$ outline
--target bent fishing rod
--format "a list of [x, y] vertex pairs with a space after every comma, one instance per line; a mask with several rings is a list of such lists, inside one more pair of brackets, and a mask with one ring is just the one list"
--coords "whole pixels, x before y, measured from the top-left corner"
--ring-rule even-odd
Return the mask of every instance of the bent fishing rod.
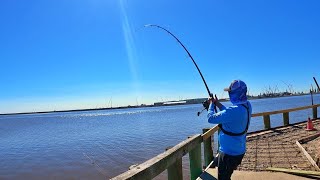
[[[197, 69], [200, 75], [205, 86], [208, 93], [209, 97], [213, 98], [213, 94], [211, 93], [205, 80], [197, 64], [190, 53], [180, 40], [172, 33], [168, 30], [158, 25], [154, 24], [146, 24], [148, 25], [144, 25], [144, 27], [155, 27], [163, 30], [173, 37], [183, 48], [187, 53], [190, 58]], [[203, 103], [204, 109], [199, 112], [196, 114], [199, 116], [205, 108], [206, 109], [208, 110], [208, 102], [206, 101]], [[217, 112], [217, 110], [215, 107], [215, 112]]]
[[318, 89], [318, 92], [320, 92], [320, 88], [317, 81], [315, 77], [313, 77], [314, 80]]

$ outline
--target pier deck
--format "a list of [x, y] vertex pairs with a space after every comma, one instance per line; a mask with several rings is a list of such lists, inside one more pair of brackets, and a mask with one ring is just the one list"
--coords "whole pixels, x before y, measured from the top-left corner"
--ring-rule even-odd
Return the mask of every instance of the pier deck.
[[[312, 131], [306, 131], [306, 122], [294, 124], [288, 126], [271, 129], [250, 134], [247, 138], [247, 152], [240, 166], [233, 176], [234, 179], [258, 179], [264, 177], [261, 179], [279, 179], [283, 180], [288, 179], [306, 179], [301, 177], [280, 173], [266, 172], [266, 168], [270, 167], [312, 171], [318, 171], [310, 162], [305, 155], [299, 148], [296, 142], [306, 137], [313, 135], [319, 134], [320, 130], [320, 119], [313, 120], [313, 124], [316, 130]], [[318, 156], [320, 145], [319, 137], [312, 141], [316, 143], [308, 143], [303, 146], [313, 159]], [[201, 176], [203, 180], [208, 179], [213, 179], [218, 176], [216, 174], [217, 169], [208, 168]]]
[[[233, 174], [231, 178], [233, 180], [308, 180], [311, 178], [302, 177], [284, 173], [276, 172], [262, 172], [244, 171], [240, 171], [236, 170]], [[217, 180], [217, 169], [213, 169], [211, 168], [207, 170], [206, 171], [206, 172], [201, 175], [197, 180]]]

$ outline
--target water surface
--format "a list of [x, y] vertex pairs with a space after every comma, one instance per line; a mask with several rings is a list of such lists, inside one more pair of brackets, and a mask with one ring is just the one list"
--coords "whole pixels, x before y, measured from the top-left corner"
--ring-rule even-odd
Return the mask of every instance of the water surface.
[[[208, 124], [204, 112], [200, 117], [196, 116], [197, 111], [201, 110], [201, 104], [191, 105], [127, 109], [59, 113], [0, 116], [0, 179], [103, 179], [113, 177], [127, 170], [130, 165], [140, 163], [155, 156], [164, 151], [166, 147], [175, 145], [191, 135], [201, 133], [203, 128], [213, 126]], [[296, 96], [290, 97], [252, 100], [253, 112], [261, 112], [291, 108], [310, 105], [310, 96]], [[306, 120], [309, 114], [312, 118], [312, 109], [290, 113], [290, 123]], [[252, 119], [249, 131], [255, 131], [263, 128], [262, 117]], [[270, 116], [272, 127], [282, 125], [282, 114]], [[320, 104], [320, 95], [315, 95], [315, 102]], [[183, 169], [188, 169], [186, 161]], [[229, 106], [230, 103], [223, 103]]]

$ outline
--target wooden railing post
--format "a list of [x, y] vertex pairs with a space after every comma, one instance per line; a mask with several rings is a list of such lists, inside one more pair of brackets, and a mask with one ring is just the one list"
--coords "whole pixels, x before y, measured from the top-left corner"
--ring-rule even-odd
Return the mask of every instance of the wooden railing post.
[[270, 129], [271, 128], [270, 121], [270, 115], [263, 115], [264, 125], [265, 129]]
[[283, 115], [283, 124], [286, 125], [284, 126], [289, 125], [289, 112], [284, 112]]
[[[182, 158], [178, 159], [177, 158], [176, 162], [169, 166], [167, 169], [168, 176], [168, 180], [183, 180], [182, 163]], [[171, 146], [172, 147], [168, 147], [167, 146], [166, 151], [170, 149], [171, 148], [173, 147]]]
[[317, 106], [314, 106], [313, 109], [313, 119], [317, 119]]
[[[212, 141], [212, 137], [210, 135], [210, 137], [206, 139], [203, 141], [204, 145], [203, 144], [204, 150], [204, 166], [207, 167], [213, 159]], [[203, 128], [203, 133], [207, 132], [210, 128], [205, 128], [204, 130]]]
[[191, 180], [195, 180], [201, 175], [202, 171], [201, 153], [201, 143], [199, 143], [196, 147], [189, 152], [190, 168], [190, 178]]

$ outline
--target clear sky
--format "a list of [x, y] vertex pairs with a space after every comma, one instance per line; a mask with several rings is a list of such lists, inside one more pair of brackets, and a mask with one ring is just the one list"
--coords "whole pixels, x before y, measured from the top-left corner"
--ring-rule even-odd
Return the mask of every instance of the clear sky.
[[288, 83], [297, 91], [307, 91], [313, 82], [312, 76], [320, 78], [320, 0], [244, 0], [240, 1], [205, 0], [199, 1], [191, 0], [62, 0], [0, 0], [0, 85], [0, 113], [104, 107], [143, 104], [150, 104], [157, 101], [190, 98], [207, 97], [206, 90], [197, 71], [185, 52], [168, 34], [155, 28], [143, 28], [144, 24], [157, 24], [169, 29], [185, 44], [198, 64], [212, 92], [221, 97], [227, 96], [222, 90], [234, 79], [243, 79], [247, 84], [251, 94], [258, 94], [270, 86], [285, 90]]

